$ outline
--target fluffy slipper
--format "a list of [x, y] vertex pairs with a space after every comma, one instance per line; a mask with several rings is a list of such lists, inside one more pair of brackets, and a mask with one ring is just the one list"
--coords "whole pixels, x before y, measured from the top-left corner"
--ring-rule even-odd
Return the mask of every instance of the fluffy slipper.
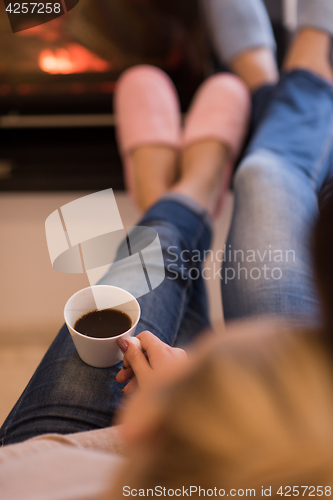
[[243, 82], [236, 76], [226, 73], [215, 75], [205, 81], [197, 91], [186, 120], [183, 138], [183, 148], [193, 143], [209, 139], [215, 139], [227, 145], [230, 152], [229, 161], [223, 170], [220, 195], [217, 201], [215, 209], [212, 214], [213, 217], [217, 216], [222, 208], [226, 192], [229, 186], [234, 163], [240, 153], [248, 128], [251, 103], [249, 91]]
[[122, 159], [125, 172], [125, 183], [132, 197], [136, 202], [136, 193], [133, 172], [133, 164], [129, 153], [137, 147], [145, 145], [166, 145], [178, 149], [181, 144], [180, 111], [178, 96], [174, 86], [169, 77], [161, 70], [152, 66], [140, 65], [125, 71], [118, 81], [116, 86], [114, 98], [114, 109], [116, 117], [117, 135], [118, 145]]

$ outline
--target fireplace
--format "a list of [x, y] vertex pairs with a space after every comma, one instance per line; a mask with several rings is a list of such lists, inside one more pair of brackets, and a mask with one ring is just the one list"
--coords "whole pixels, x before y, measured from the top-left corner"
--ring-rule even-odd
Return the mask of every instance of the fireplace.
[[12, 33], [4, 3], [0, 1], [0, 190], [95, 190], [111, 187], [115, 189], [123, 189], [122, 169], [115, 142], [112, 96], [117, 78], [128, 67], [143, 63], [157, 65], [166, 71], [174, 81], [180, 95], [182, 110], [186, 110], [196, 88], [213, 67], [211, 54], [197, 4], [194, 0], [88, 0], [82, 0], [68, 13], [50, 22], [29, 29], [23, 24], [20, 32]]
[[[182, 105], [184, 109], [204, 75], [203, 39], [198, 36], [198, 17], [192, 1], [184, 0], [184, 5], [187, 9], [186, 22], [182, 23], [177, 2], [160, 0], [158, 9], [151, 8], [154, 2], [145, 0], [80, 0], [79, 4], [68, 13], [50, 22], [27, 30], [23, 24], [20, 32], [12, 33], [3, 2], [0, 2], [0, 175], [0, 190], [95, 190], [111, 187], [115, 189], [123, 188], [122, 170], [115, 142], [112, 96], [117, 78], [123, 70], [135, 64], [147, 63], [159, 66], [167, 71], [174, 80], [181, 95]], [[199, 49], [193, 50], [191, 38], [200, 45]], [[149, 32], [147, 26], [154, 27]]]

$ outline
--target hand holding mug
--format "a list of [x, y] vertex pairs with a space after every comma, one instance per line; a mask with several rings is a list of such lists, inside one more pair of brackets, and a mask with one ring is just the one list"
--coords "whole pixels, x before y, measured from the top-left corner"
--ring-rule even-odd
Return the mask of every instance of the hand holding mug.
[[[187, 357], [186, 353], [183, 349], [171, 347], [159, 339], [149, 331], [145, 331], [140, 333], [137, 337], [131, 339], [121, 338], [117, 341], [119, 347], [123, 353], [124, 357], [124, 366], [119, 372], [116, 377], [117, 382], [122, 383], [129, 381], [123, 390], [124, 394], [132, 394], [138, 387], [145, 388], [165, 382], [169, 382], [178, 375], [180, 370], [186, 365]], [[135, 344], [138, 339], [141, 343], [141, 349]]]

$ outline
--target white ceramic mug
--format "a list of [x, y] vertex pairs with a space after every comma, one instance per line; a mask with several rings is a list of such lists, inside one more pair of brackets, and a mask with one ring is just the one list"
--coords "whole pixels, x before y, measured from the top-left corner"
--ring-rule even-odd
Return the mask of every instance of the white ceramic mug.
[[[97, 285], [80, 290], [75, 294], [66, 302], [64, 313], [66, 323], [80, 358], [86, 363], [91, 366], [101, 368], [113, 366], [123, 359], [123, 355], [118, 346], [117, 339], [121, 337], [125, 338], [129, 338], [134, 335], [140, 316], [140, 306], [134, 296], [125, 290], [118, 287], [105, 285]], [[96, 303], [99, 309], [113, 308], [121, 311], [127, 314], [132, 320], [132, 325], [130, 329], [120, 335], [108, 338], [99, 338], [89, 337], [82, 334], [75, 330], [74, 326], [77, 320], [83, 315], [96, 309]], [[136, 344], [140, 347], [138, 338]], [[102, 303], [105, 307], [100, 307]]]

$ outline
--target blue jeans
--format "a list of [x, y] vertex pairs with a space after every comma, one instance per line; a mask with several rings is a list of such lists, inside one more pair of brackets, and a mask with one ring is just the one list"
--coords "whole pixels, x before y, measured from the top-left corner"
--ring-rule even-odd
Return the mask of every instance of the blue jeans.
[[[111, 424], [116, 409], [120, 404], [122, 385], [114, 380], [122, 364], [103, 369], [94, 368], [85, 364], [79, 357], [65, 324], [50, 347], [23, 393], [4, 423], [0, 431], [2, 445], [17, 443], [38, 435], [49, 433], [59, 433], [64, 434], [103, 428]], [[196, 272], [195, 276], [200, 275], [199, 279], [191, 280], [191, 268], [200, 268], [200, 263], [192, 262], [185, 264], [179, 254], [184, 250], [192, 251], [197, 249], [201, 252], [208, 250], [211, 242], [211, 229], [206, 212], [198, 210], [195, 212], [187, 206], [174, 200], [165, 198], [160, 201], [146, 213], [138, 225], [154, 227], [158, 232], [162, 248], [166, 272], [166, 278], [162, 284], [148, 294], [138, 299], [142, 314], [137, 329], [136, 334], [148, 329], [163, 341], [170, 345], [191, 340], [200, 332], [209, 326], [208, 305], [204, 283], [200, 273]], [[106, 285], [108, 274], [100, 281]], [[172, 254], [168, 251], [172, 246]]]
[[225, 320], [266, 315], [274, 315], [296, 319], [302, 324], [311, 326], [320, 324], [320, 308], [311, 258], [311, 233], [318, 211], [318, 195], [325, 184], [333, 175], [333, 86], [310, 72], [298, 70], [284, 75], [276, 87], [260, 89], [255, 98], [254, 118], [257, 123], [256, 130], [234, 179], [235, 207], [225, 254], [222, 276], [222, 291]]
[[[305, 71], [295, 71], [283, 77], [276, 89], [261, 89], [256, 98], [259, 103], [255, 117], [260, 122], [246, 156], [235, 176], [235, 209], [226, 251], [222, 283], [225, 319], [264, 314], [304, 315], [314, 322], [318, 317], [318, 301], [311, 267], [309, 233], [317, 211], [317, 196], [325, 181], [332, 177], [333, 107], [333, 88], [321, 79]], [[105, 427], [111, 423], [114, 412], [120, 401], [122, 387], [113, 380], [121, 365], [106, 369], [95, 369], [83, 363], [77, 354], [65, 325], [59, 333], [0, 432], [3, 444], [15, 443], [37, 435], [50, 432], [69, 433]], [[156, 204], [139, 224], [157, 228], [163, 248], [167, 278], [159, 287], [139, 300], [142, 310], [142, 316], [137, 332], [149, 329], [164, 341], [173, 346], [178, 339], [189, 341], [209, 324], [204, 284], [202, 278], [191, 281], [191, 269], [201, 266], [196, 262], [184, 263], [180, 255], [183, 250], [203, 252], [209, 248], [211, 232], [204, 213], [199, 214], [177, 202], [165, 199]], [[266, 97], [272, 93], [272, 101], [267, 106]], [[167, 249], [172, 246], [172, 260]], [[175, 262], [174, 253], [179, 255]], [[176, 271], [179, 279], [174, 279]]]

